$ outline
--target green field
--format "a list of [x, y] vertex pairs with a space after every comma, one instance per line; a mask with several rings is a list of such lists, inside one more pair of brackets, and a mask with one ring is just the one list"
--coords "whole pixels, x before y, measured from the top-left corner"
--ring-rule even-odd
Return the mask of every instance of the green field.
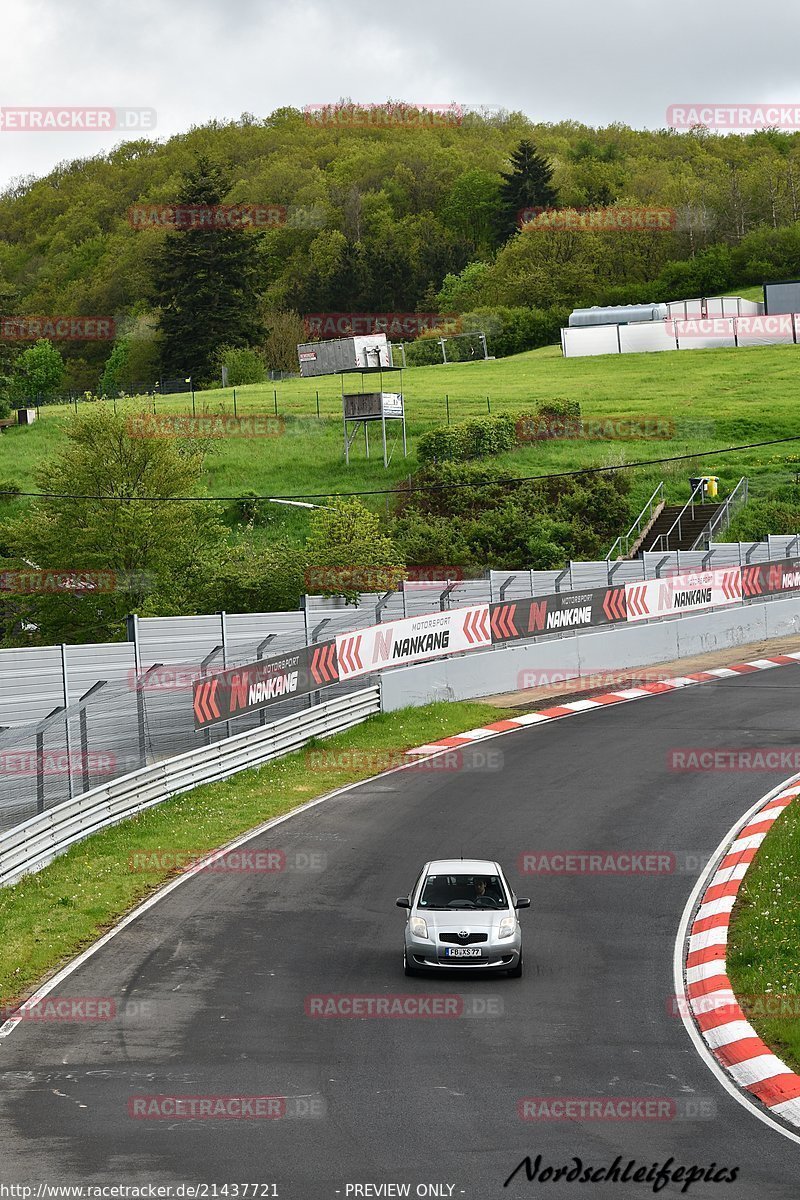
[[[409, 436], [409, 456], [405, 461], [396, 441], [389, 470], [385, 470], [378, 452], [378, 430], [373, 432], [371, 460], [365, 460], [362, 440], [354, 447], [349, 468], [343, 458], [339, 376], [236, 388], [237, 412], [273, 414], [276, 406], [286, 425], [281, 436], [264, 438], [226, 438], [210, 441], [204, 482], [208, 495], [233, 497], [249, 491], [271, 496], [299, 496], [391, 487], [416, 469], [415, 444], [420, 433], [446, 421], [448, 401], [451, 422], [492, 412], [521, 413], [554, 396], [578, 399], [584, 417], [673, 423], [666, 437], [582, 439], [531, 443], [493, 460], [521, 475], [711, 451], [734, 445], [800, 434], [796, 413], [800, 347], [766, 346], [757, 348], [564, 359], [556, 346], [504, 359], [407, 369], [403, 377]], [[636, 471], [632, 508], [645, 498], [661, 478], [667, 479], [669, 498], [677, 500], [688, 497], [687, 478], [699, 468], [722, 477], [723, 491], [747, 473], [757, 494], [783, 482], [793, 481], [800, 448], [789, 444]], [[42, 406], [41, 420], [31, 427], [10, 429], [0, 439], [0, 478], [35, 491], [35, 470], [50, 460], [63, 442], [63, 430], [75, 411], [67, 406]], [[197, 392], [196, 414], [233, 414], [233, 391]], [[306, 512], [275, 507], [275, 525], [299, 537], [308, 525]], [[155, 398], [155, 413], [191, 413], [190, 395]], [[140, 398], [116, 402], [120, 410], [133, 415], [153, 412], [153, 402]], [[386, 501], [379, 496], [369, 501], [382, 512]]]
[[[794, 802], [782, 813], [768, 833], [743, 881], [732, 916], [727, 955], [728, 975], [748, 1019], [765, 1042], [795, 1070], [800, 1071], [800, 960], [797, 955], [800, 942], [800, 803]], [[781, 1009], [782, 997], [786, 1015], [778, 1018], [764, 1013]]]

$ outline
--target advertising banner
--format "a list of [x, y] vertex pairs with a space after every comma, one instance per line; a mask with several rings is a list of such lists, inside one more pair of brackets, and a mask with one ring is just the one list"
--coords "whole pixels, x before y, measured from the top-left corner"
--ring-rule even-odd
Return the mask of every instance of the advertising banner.
[[626, 620], [625, 589], [621, 587], [590, 589], [582, 592], [565, 592], [551, 593], [533, 599], [496, 603], [491, 606], [491, 621], [492, 641], [496, 643], [531, 637], [537, 634], [572, 630]]
[[198, 729], [261, 709], [273, 703], [321, 689], [339, 681], [335, 642], [332, 640], [274, 657], [235, 667], [195, 681], [193, 685], [194, 728]]
[[426, 659], [470, 650], [492, 645], [488, 604], [467, 607], [388, 622], [352, 633], [338, 636], [336, 642], [339, 676], [343, 680], [389, 667], [422, 661]]
[[750, 598], [800, 588], [800, 558], [788, 558], [742, 567], [742, 587], [744, 598]]
[[712, 607], [728, 605], [742, 600], [742, 587], [741, 568], [735, 567], [692, 572], [638, 583], [625, 584], [628, 621], [644, 620], [674, 613], [685, 613]]

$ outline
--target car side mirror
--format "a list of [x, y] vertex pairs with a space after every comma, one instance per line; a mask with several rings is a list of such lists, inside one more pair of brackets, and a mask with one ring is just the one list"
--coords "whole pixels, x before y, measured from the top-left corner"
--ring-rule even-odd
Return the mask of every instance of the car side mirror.
[[524, 897], [518, 897], [515, 902], [514, 906], [516, 909], [529, 908], [531, 905], [531, 899]]
[[411, 907], [410, 901], [408, 897], [398, 897], [396, 900], [396, 906], [398, 907], [407, 909]]

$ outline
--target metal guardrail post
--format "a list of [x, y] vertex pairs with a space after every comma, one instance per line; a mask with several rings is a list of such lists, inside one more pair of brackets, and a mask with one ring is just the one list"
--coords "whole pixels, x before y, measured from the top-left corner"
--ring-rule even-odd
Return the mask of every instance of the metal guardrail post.
[[450, 582], [440, 595], [439, 600], [439, 608], [441, 612], [448, 611], [449, 606], [446, 607], [445, 603], [451, 592], [458, 586], [458, 582]]
[[375, 608], [375, 615], [376, 623], [382, 623], [382, 612], [392, 596], [396, 594], [394, 590], [390, 590], [381, 596]]
[[138, 614], [129, 614], [126, 618], [127, 635], [128, 641], [133, 643], [134, 651], [134, 661], [135, 673], [137, 677], [141, 674], [142, 669], [141, 662], [141, 650], [139, 636], [139, 619]]
[[567, 574], [571, 574], [571, 567], [567, 567], [559, 574], [554, 582], [554, 591], [561, 591], [561, 583]]
[[[69, 797], [73, 798], [74, 793], [73, 789], [72, 774], [71, 739], [69, 720], [69, 716], [65, 715], [65, 744], [67, 755], [67, 777]], [[66, 644], [61, 644], [62, 685], [63, 689], [63, 706], [66, 714], [69, 708], [69, 689], [67, 665], [67, 652], [68, 648]]]
[[108, 681], [104, 680], [97, 682], [86, 692], [78, 700], [79, 711], [81, 749], [82, 786], [84, 793], [90, 789], [90, 778], [88, 758], [89, 754], [88, 739], [88, 721], [86, 707], [88, 700], [101, 689], [106, 686]]
[[44, 766], [44, 734], [47, 728], [66, 711], [64, 705], [54, 707], [36, 727], [36, 760], [37, 782], [37, 813], [43, 813], [45, 809]]
[[[256, 651], [257, 660], [260, 661], [263, 657], [263, 653], [266, 648], [278, 635], [274, 633], [270, 633], [258, 644]], [[259, 725], [263, 726], [266, 722], [266, 717], [267, 709], [265, 708], [260, 710], [259, 717]]]
[[[311, 634], [311, 644], [315, 644], [319, 634], [330, 622], [330, 618], [324, 618], [314, 629]], [[320, 704], [321, 700], [321, 692], [318, 690], [309, 694], [309, 708]]]
[[143, 675], [137, 672], [136, 679], [137, 727], [138, 739], [138, 749], [140, 766], [145, 766], [147, 762], [145, 709], [143, 693], [145, 684], [153, 672], [164, 664], [155, 663]]
[[[222, 651], [222, 655], [223, 669], [227, 669], [228, 665], [227, 623], [227, 615], [224, 610], [219, 613]], [[231, 736], [231, 728], [230, 721], [226, 721], [226, 736]]]
[[499, 590], [499, 599], [501, 603], [505, 600], [505, 594], [508, 588], [514, 581], [516, 577], [513, 575], [507, 578], [501, 586]]
[[[223, 648], [220, 643], [203, 659], [200, 665], [200, 670], [202, 675], [206, 675], [206, 668], [214, 658]], [[211, 736], [210, 727], [206, 727], [203, 731], [203, 738], [205, 745], [210, 745], [211, 741]]]

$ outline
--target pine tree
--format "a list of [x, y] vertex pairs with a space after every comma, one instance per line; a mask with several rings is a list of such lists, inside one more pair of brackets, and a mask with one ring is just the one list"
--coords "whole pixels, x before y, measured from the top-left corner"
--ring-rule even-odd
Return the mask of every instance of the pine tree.
[[[221, 346], [250, 347], [263, 343], [264, 331], [260, 318], [257, 286], [259, 270], [258, 231], [210, 227], [176, 229], [168, 234], [154, 265], [155, 300], [160, 306], [159, 328], [163, 336], [162, 370], [166, 376], [191, 377], [196, 386], [214, 378], [216, 357]], [[200, 154], [185, 176], [178, 198], [180, 206], [213, 206], [221, 204], [229, 186], [222, 169]]]
[[511, 156], [512, 170], [508, 173], [501, 173], [502, 182], [500, 190], [502, 206], [500, 212], [500, 237], [506, 241], [519, 227], [521, 210], [532, 208], [549, 208], [555, 206], [558, 200], [557, 190], [552, 186], [553, 169], [549, 161], [537, 153], [535, 146], [530, 141], [522, 141]]

